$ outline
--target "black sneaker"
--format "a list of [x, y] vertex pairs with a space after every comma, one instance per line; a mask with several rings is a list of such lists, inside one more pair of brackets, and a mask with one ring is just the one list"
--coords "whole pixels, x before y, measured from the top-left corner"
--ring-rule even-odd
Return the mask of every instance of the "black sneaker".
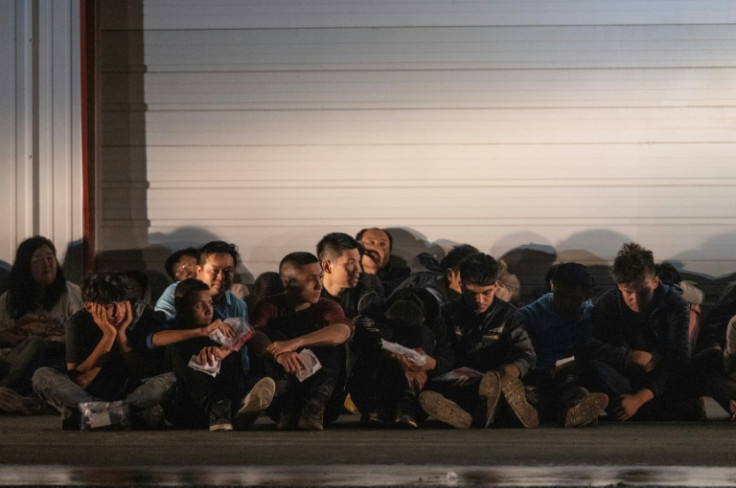
[[82, 429], [81, 424], [81, 413], [79, 409], [66, 406], [63, 406], [61, 412], [62, 430], [69, 431], [77, 430], [78, 431]]
[[299, 414], [297, 410], [291, 406], [287, 406], [280, 411], [278, 420], [276, 424], [276, 430], [294, 430], [296, 427], [299, 420]]
[[301, 413], [297, 426], [301, 430], [308, 430], [319, 431], [323, 430], [323, 419], [325, 406], [324, 403], [314, 400], [309, 400], [304, 406]]
[[404, 395], [398, 401], [393, 423], [394, 427], [408, 429], [415, 429], [419, 426], [416, 421], [416, 401], [414, 396]]
[[233, 424], [236, 429], [240, 430], [244, 430], [250, 427], [264, 410], [269, 407], [273, 399], [275, 391], [275, 381], [269, 377], [264, 377], [256, 383], [248, 394], [244, 398], [238, 411], [233, 418]]
[[231, 422], [231, 404], [230, 400], [225, 399], [217, 401], [211, 403], [208, 410], [209, 429], [211, 432], [222, 431], [233, 431], [233, 426]]
[[154, 430], [160, 430], [166, 428], [167, 426], [164, 416], [164, 410], [161, 404], [156, 404], [145, 409], [140, 412], [140, 418], [146, 428]]
[[384, 427], [383, 413], [378, 409], [367, 409], [361, 413], [360, 421], [363, 426], [367, 428], [380, 428]]

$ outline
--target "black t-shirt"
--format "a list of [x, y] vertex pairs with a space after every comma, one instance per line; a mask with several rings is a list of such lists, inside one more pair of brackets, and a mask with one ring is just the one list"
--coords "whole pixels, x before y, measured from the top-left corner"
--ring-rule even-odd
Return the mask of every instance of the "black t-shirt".
[[[127, 336], [131, 351], [123, 353], [116, 342], [108, 354], [100, 371], [86, 389], [88, 393], [108, 401], [120, 400], [129, 392], [140, 384], [140, 380], [163, 372], [163, 359], [161, 350], [149, 350], [144, 343], [149, 328], [158, 327], [160, 323], [158, 318], [149, 307], [134, 307], [134, 322], [129, 326]], [[66, 325], [66, 362], [78, 365], [82, 363], [91, 355], [104, 335], [90, 313], [83, 309], [74, 314], [68, 321]]]

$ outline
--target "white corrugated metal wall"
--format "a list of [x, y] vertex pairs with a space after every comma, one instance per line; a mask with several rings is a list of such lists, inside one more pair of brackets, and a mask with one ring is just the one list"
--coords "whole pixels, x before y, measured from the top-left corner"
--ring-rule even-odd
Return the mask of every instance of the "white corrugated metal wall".
[[[400, 227], [429, 242], [469, 242], [494, 255], [531, 243], [555, 248], [560, 255], [575, 256], [579, 248], [609, 260], [624, 241], [635, 240], [654, 250], [656, 258], [680, 260], [687, 270], [718, 275], [736, 270], [736, 105], [736, 6], [731, 0], [471, 0], [307, 1], [148, 0], [141, 2], [101, 2], [101, 126], [102, 203], [98, 249], [109, 250], [160, 245], [171, 248], [216, 237], [239, 243], [247, 269], [254, 275], [273, 268], [286, 252], [311, 249], [324, 233], [337, 230], [352, 233], [365, 226]], [[408, 258], [422, 245], [403, 241], [396, 251]]]
[[0, 1], [0, 135], [0, 260], [12, 264], [17, 245], [26, 238], [40, 233], [55, 242], [61, 260], [66, 259], [68, 276], [78, 282], [81, 277], [82, 253], [81, 243], [83, 230], [80, 77], [79, 0]]

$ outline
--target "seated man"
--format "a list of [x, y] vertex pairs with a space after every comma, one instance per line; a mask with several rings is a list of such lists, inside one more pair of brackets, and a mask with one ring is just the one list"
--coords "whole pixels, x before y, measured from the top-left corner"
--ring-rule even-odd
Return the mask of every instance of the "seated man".
[[347, 317], [352, 318], [364, 312], [370, 307], [383, 302], [383, 289], [381, 285], [371, 286], [369, 282], [359, 280], [361, 273], [361, 245], [349, 235], [342, 233], [331, 233], [324, 236], [317, 245], [317, 252], [323, 271], [323, 285], [322, 296], [335, 301], [341, 305]]
[[130, 302], [130, 291], [124, 274], [115, 272], [94, 274], [86, 279], [83, 288], [84, 309], [71, 316], [66, 325], [66, 351], [68, 375], [46, 366], [35, 371], [32, 379], [34, 392], [62, 413], [62, 422], [65, 429], [79, 428], [80, 413], [77, 404], [85, 402], [125, 400], [130, 406], [134, 415], [138, 414], [154, 428], [161, 421], [162, 411], [160, 404], [168, 398], [175, 382], [173, 373], [164, 373], [161, 354], [146, 347], [145, 339], [150, 331], [161, 326], [157, 316], [148, 306], [139, 306]]
[[[574, 352], [584, 343], [585, 335], [593, 306], [590, 299], [593, 289], [593, 281], [585, 266], [577, 263], [564, 263], [554, 267], [550, 280], [551, 293], [546, 294], [534, 302], [520, 309], [521, 320], [532, 341], [537, 357], [536, 366], [525, 379], [526, 384], [532, 386], [535, 393], [537, 406], [542, 416], [548, 420], [560, 422], [564, 427], [576, 427], [595, 424], [609, 400], [604, 393], [590, 393], [579, 385], [577, 378], [577, 369], [573, 360]], [[563, 360], [570, 361], [558, 365]]]
[[[371, 344], [367, 341], [355, 367], [349, 386], [350, 395], [361, 412], [361, 422], [368, 427], [381, 427], [386, 423], [401, 428], [417, 428], [417, 395], [423, 390], [427, 380], [447, 372], [453, 366], [454, 356], [445, 324], [436, 301], [427, 290], [420, 288], [405, 288], [396, 291], [386, 303], [378, 307], [374, 307], [365, 314], [356, 319], [356, 337], [361, 328], [370, 328], [378, 331], [377, 341]], [[382, 351], [380, 339], [398, 344], [423, 355], [423, 362], [418, 362], [403, 353]]]
[[501, 399], [510, 408], [512, 416], [505, 408], [501, 413], [509, 421], [518, 420], [524, 427], [533, 428], [539, 425], [538, 411], [527, 401], [525, 388], [520, 379], [535, 365], [535, 352], [525, 330], [519, 320], [518, 310], [507, 302], [494, 298], [498, 285], [499, 266], [495, 259], [485, 254], [479, 253], [467, 257], [460, 263], [460, 274], [462, 285], [462, 299], [453, 302], [443, 308], [443, 313], [453, 347], [455, 358], [455, 369], [452, 381], [442, 381], [443, 377], [435, 378], [428, 387], [419, 397], [420, 406], [432, 417], [458, 428], [469, 428], [473, 422], [473, 413], [477, 425], [485, 429], [494, 421]]
[[[214, 310], [209, 285], [195, 279], [187, 279], [178, 284], [175, 294], [177, 316], [167, 329], [153, 335], [153, 344], [169, 344], [168, 355], [177, 378], [187, 395], [206, 417], [210, 431], [242, 430], [251, 426], [263, 410], [270, 405], [275, 389], [274, 381], [269, 378], [263, 378], [254, 385], [246, 396], [246, 379], [237, 354], [232, 354], [232, 350], [213, 341], [208, 335], [219, 328], [225, 337], [232, 337], [233, 331]], [[199, 365], [213, 365], [218, 362], [221, 370], [215, 375], [194, 369], [188, 364], [193, 356]], [[234, 405], [240, 405], [236, 412], [232, 414]]]
[[[245, 302], [233, 294], [230, 290], [236, 266], [239, 259], [237, 248], [234, 244], [229, 244], [222, 241], [213, 241], [204, 245], [199, 251], [196, 268], [196, 278], [208, 285], [213, 299], [214, 309], [224, 317], [240, 317], [248, 321], [248, 311]], [[177, 283], [173, 283], [167, 287], [157, 302], [155, 309], [164, 313], [167, 319], [173, 319], [176, 315], [174, 295]]]
[[441, 307], [460, 297], [462, 292], [459, 268], [460, 262], [468, 256], [480, 252], [474, 246], [467, 244], [462, 244], [453, 247], [439, 263], [427, 253], [420, 254], [419, 258], [424, 258], [423, 262], [429, 270], [414, 273], [406, 280], [399, 284], [396, 290], [407, 288], [425, 288], [434, 296]]
[[[345, 373], [345, 347], [339, 347], [352, 336], [353, 326], [339, 305], [333, 301], [322, 297], [322, 271], [318, 258], [310, 253], [296, 252], [284, 257], [279, 266], [279, 272], [286, 290], [283, 294], [262, 300], [254, 313], [253, 326], [258, 330], [262, 330], [273, 342], [266, 347], [253, 346], [257, 355], [265, 354], [268, 360], [266, 365], [277, 386], [276, 396], [269, 412], [277, 422], [277, 430], [297, 428], [304, 430], [323, 430], [324, 420], [331, 420], [338, 414], [342, 404], [342, 397], [333, 402], [336, 406], [336, 412], [326, 411], [340, 379]], [[299, 354], [305, 348], [310, 348], [321, 364], [321, 368], [301, 383], [295, 375], [306, 368]]]
[[189, 278], [196, 278], [196, 271], [198, 250], [192, 247], [188, 247], [177, 251], [171, 254], [166, 260], [164, 266], [165, 270], [171, 281], [176, 282], [182, 281]]
[[618, 287], [601, 296], [592, 310], [590, 339], [577, 356], [583, 383], [592, 391], [600, 391], [612, 398], [608, 413], [621, 422], [631, 419], [646, 420], [685, 420], [694, 418], [695, 410], [688, 408], [688, 397], [691, 393], [681, 386], [690, 359], [689, 328], [689, 308], [679, 289], [663, 283], [657, 278], [652, 252], [635, 243], [626, 243], [618, 252], [611, 271]]
[[392, 236], [385, 229], [375, 228], [370, 228], [359, 231], [355, 239], [364, 247], [364, 251], [361, 262], [363, 268], [363, 272], [368, 275], [376, 275], [381, 281], [386, 296], [390, 295], [398, 285], [409, 277], [411, 273], [410, 269], [404, 260], [391, 254], [393, 243]]

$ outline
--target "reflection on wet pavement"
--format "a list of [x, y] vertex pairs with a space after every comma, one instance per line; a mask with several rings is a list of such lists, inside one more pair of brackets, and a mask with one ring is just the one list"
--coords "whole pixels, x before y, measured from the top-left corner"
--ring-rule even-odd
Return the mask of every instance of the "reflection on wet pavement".
[[543, 467], [497, 466], [492, 467], [474, 466], [356, 465], [286, 467], [282, 466], [199, 466], [186, 468], [178, 467], [112, 467], [20, 466], [0, 466], [0, 486], [162, 486], [254, 486], [287, 487], [345, 486], [356, 487], [381, 486], [459, 487], [468, 486], [534, 486], [538, 487], [565, 486], [676, 486], [680, 487], [703, 486], [736, 487], [736, 469], [712, 467], [630, 466], [557, 466]]

